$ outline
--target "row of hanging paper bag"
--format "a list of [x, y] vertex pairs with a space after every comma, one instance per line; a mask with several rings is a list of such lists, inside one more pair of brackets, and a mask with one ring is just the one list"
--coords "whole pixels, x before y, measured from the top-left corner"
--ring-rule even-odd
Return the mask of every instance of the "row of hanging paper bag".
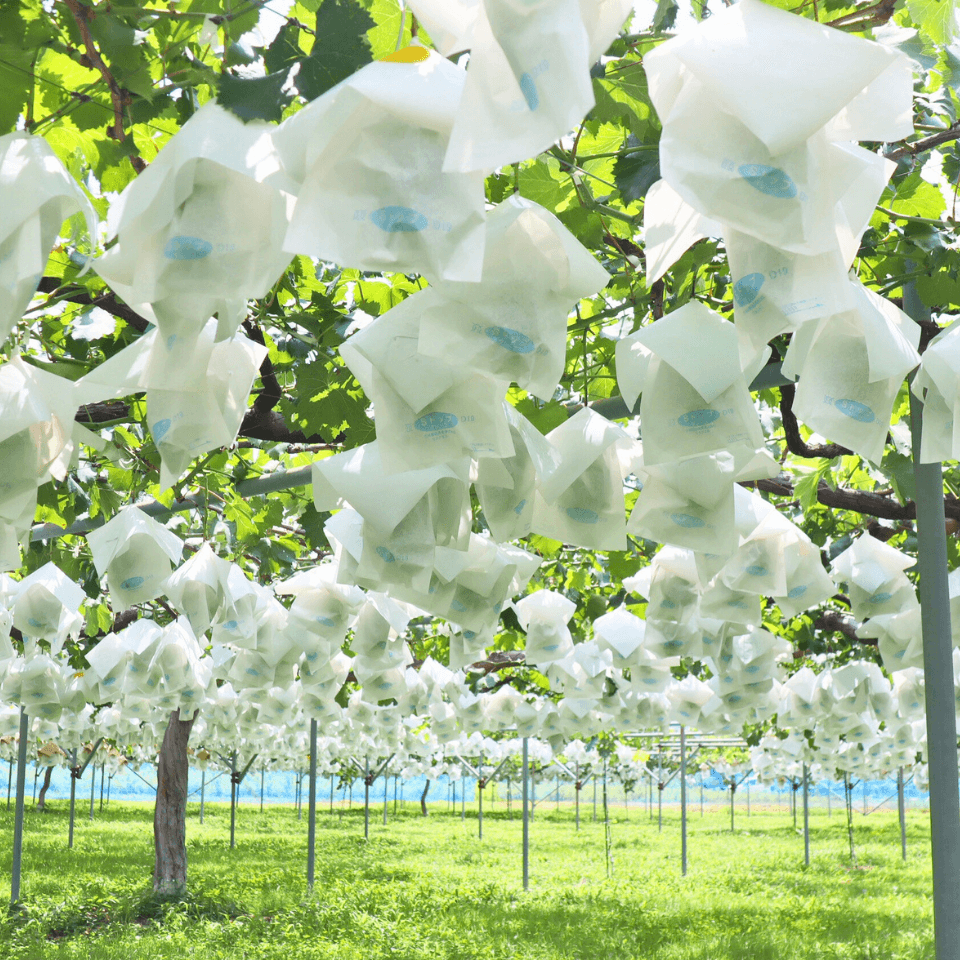
[[[918, 364], [919, 328], [892, 304], [869, 291], [849, 275], [861, 238], [895, 164], [850, 141], [895, 141], [912, 134], [912, 62], [902, 54], [879, 43], [859, 39], [752, 0], [742, 0], [644, 57], [652, 98], [663, 125], [660, 152], [663, 179], [652, 188], [645, 201], [644, 228], [649, 282], [659, 278], [690, 244], [706, 236], [723, 237], [730, 264], [736, 326], [742, 362], [748, 368], [770, 340], [783, 333], [793, 334], [783, 365], [784, 375], [799, 379], [794, 410], [808, 427], [877, 463], [882, 456], [894, 403], [905, 375]], [[927, 393], [931, 419], [922, 454], [924, 460], [960, 455], [952, 434], [960, 359], [955, 332], [943, 333], [914, 385]]]

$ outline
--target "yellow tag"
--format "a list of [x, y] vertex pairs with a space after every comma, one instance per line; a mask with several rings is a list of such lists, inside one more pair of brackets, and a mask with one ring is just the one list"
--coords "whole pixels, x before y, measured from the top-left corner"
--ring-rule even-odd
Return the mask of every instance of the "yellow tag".
[[405, 63], [418, 63], [428, 59], [429, 55], [428, 49], [424, 47], [416, 45], [410, 45], [380, 59], [382, 62]]

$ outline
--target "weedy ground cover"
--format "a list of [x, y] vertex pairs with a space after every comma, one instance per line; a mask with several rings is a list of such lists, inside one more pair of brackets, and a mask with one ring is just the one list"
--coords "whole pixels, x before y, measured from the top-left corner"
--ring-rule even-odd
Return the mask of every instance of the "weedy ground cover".
[[[611, 864], [607, 863], [603, 826], [585, 806], [579, 832], [570, 809], [538, 812], [531, 825], [531, 890], [522, 891], [520, 819], [517, 812], [485, 812], [481, 841], [474, 807], [464, 819], [438, 804], [426, 820], [410, 807], [382, 824], [382, 807], [371, 811], [370, 841], [363, 840], [363, 809], [318, 813], [316, 883], [311, 895], [305, 887], [307, 821], [288, 806], [239, 809], [236, 850], [229, 847], [229, 806], [208, 804], [203, 826], [192, 803], [188, 823], [190, 893], [183, 902], [164, 902], [151, 895], [152, 807], [112, 802], [90, 822], [85, 808], [78, 811], [75, 848], [67, 851], [67, 803], [56, 801], [46, 813], [27, 812], [22, 909], [10, 914], [0, 910], [0, 960], [282, 960], [780, 960], [933, 960], [928, 816], [919, 809], [908, 814], [908, 859], [902, 863], [897, 814], [881, 811], [855, 818], [856, 863], [851, 861], [843, 811], [812, 812], [812, 865], [803, 866], [803, 839], [787, 809], [753, 809], [749, 818], [739, 813], [733, 833], [726, 809], [690, 810], [689, 874], [681, 878], [679, 812], [665, 808], [663, 829], [641, 808], [611, 810]], [[13, 812], [0, 805], [0, 879], [10, 881]]]

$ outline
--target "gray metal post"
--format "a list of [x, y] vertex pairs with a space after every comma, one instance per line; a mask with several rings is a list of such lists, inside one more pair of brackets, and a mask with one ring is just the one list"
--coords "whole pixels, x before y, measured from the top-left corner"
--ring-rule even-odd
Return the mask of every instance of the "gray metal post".
[[[910, 391], [910, 398], [918, 540], [917, 561], [922, 625], [930, 804], [935, 946], [937, 960], [960, 960], [960, 796], [955, 709], [955, 701], [942, 468], [940, 463], [920, 464], [923, 404]], [[912, 282], [904, 285], [904, 309], [917, 323], [930, 318], [930, 310], [922, 303]]]
[[201, 772], [200, 808], [200, 822], [202, 825], [204, 821], [205, 805], [205, 768]]
[[334, 776], [335, 775], [331, 774], [330, 779], [330, 787], [329, 808], [329, 812], [332, 814], [334, 811]]
[[309, 790], [307, 878], [308, 894], [312, 893], [315, 875], [316, 808], [317, 739], [318, 731], [318, 725], [316, 719], [312, 719], [310, 726], [310, 777]]
[[364, 835], [365, 839], [369, 839], [369, 796], [370, 792], [369, 771], [369, 758], [365, 759], [364, 786]]
[[388, 798], [389, 776], [385, 771], [383, 775], [384, 779], [384, 795], [383, 818], [383, 825], [387, 826], [388, 806]]
[[11, 905], [16, 905], [20, 898], [21, 875], [25, 800], [27, 751], [29, 735], [29, 719], [25, 710], [22, 706], [20, 716], [15, 811], [11, 895]]
[[[467, 777], [462, 777], [460, 781], [461, 793], [461, 817], [462, 821], [465, 821], [465, 807], [466, 785]], [[455, 811], [455, 792], [454, 794], [454, 813]]]
[[528, 804], [529, 784], [528, 739], [523, 737], [522, 756], [522, 796], [523, 818], [523, 890], [529, 890], [529, 811]]
[[686, 770], [686, 752], [685, 729], [682, 725], [680, 731], [680, 781], [681, 803], [681, 843], [682, 875], [686, 876], [688, 863], [687, 848], [687, 813]]
[[898, 769], [897, 783], [898, 791], [898, 809], [901, 839], [902, 857], [903, 861], [906, 862], [907, 856], [906, 830], [905, 807], [904, 781], [903, 776], [903, 766]]
[[105, 760], [101, 765], [100, 795], [99, 808], [102, 813], [104, 801], [104, 787], [105, 765]]
[[90, 822], [94, 820], [95, 789], [96, 779], [96, 767], [95, 763], [90, 764], [91, 770], [91, 779], [90, 802], [90, 809], [89, 816]]
[[579, 831], [580, 827], [580, 822], [579, 799], [581, 787], [579, 771], [579, 765], [577, 762], [575, 769], [576, 780], [575, 783], [575, 806], [576, 830]]
[[598, 788], [597, 779], [594, 775], [593, 782], [593, 822], [597, 822], [597, 796]]
[[265, 773], [265, 766], [262, 766], [261, 771], [261, 780], [260, 803], [260, 812], [263, 812], [264, 802], [264, 795]]
[[803, 812], [804, 834], [804, 862], [807, 867], [810, 863], [810, 844], [809, 821], [809, 774], [807, 764], [803, 764]]
[[71, 754], [70, 787], [70, 808], [68, 838], [68, 849], [73, 849], [75, 819], [76, 787], [77, 779], [76, 774], [78, 770], [77, 763], [77, 751], [73, 750]]
[[8, 768], [8, 777], [7, 800], [7, 809], [9, 809], [11, 801], [12, 777], [14, 765], [14, 760], [10, 758]]
[[658, 832], [662, 832], [662, 801], [664, 785], [662, 774], [662, 745], [660, 743], [658, 757]]
[[236, 806], [237, 793], [238, 785], [235, 778], [236, 770], [236, 753], [231, 755], [231, 811], [230, 834], [230, 848], [234, 849], [236, 845], [235, 840]]
[[483, 834], [483, 789], [482, 766], [482, 755], [478, 761], [477, 773], [478, 807], [478, 839], [482, 840]]

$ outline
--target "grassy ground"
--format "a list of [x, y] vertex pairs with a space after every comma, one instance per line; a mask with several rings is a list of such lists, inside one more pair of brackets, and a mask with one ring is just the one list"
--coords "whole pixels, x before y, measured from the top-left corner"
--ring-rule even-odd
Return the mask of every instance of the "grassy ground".
[[[855, 814], [857, 865], [851, 864], [843, 809], [812, 814], [812, 863], [804, 869], [802, 839], [785, 807], [739, 813], [733, 834], [727, 809], [691, 810], [688, 876], [680, 875], [679, 814], [666, 809], [662, 833], [642, 809], [611, 809], [612, 877], [606, 877], [604, 830], [585, 806], [581, 831], [576, 832], [571, 810], [540, 812], [531, 825], [531, 890], [521, 889], [521, 823], [500, 810], [484, 816], [484, 840], [478, 841], [476, 812], [464, 822], [438, 803], [426, 821], [409, 808], [383, 827], [381, 807], [372, 812], [370, 841], [363, 840], [362, 808], [318, 815], [316, 886], [311, 897], [305, 887], [306, 825], [291, 808], [239, 809], [236, 850], [229, 849], [229, 807], [207, 804], [206, 822], [200, 826], [192, 803], [188, 825], [190, 896], [184, 904], [160, 904], [148, 893], [152, 861], [152, 809], [146, 805], [112, 803], [91, 823], [80, 806], [74, 851], [66, 850], [67, 804], [57, 801], [47, 813], [27, 812], [22, 911], [8, 917], [0, 910], [0, 960], [181, 960], [387, 960], [633, 960], [933, 960], [928, 821], [920, 810], [908, 814], [908, 863], [902, 864], [896, 813]], [[12, 814], [0, 805], [0, 897], [5, 897], [11, 862]]]

